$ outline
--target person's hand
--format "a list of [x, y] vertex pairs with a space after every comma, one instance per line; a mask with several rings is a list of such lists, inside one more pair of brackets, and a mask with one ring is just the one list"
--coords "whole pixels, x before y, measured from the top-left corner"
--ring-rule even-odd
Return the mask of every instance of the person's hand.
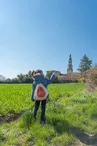
[[57, 77], [60, 73], [56, 71], [55, 73], [55, 77]]

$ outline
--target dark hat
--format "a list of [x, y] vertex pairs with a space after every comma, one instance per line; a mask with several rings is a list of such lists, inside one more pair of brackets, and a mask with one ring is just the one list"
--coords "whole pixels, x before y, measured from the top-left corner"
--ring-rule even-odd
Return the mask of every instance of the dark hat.
[[39, 69], [34, 72], [38, 73], [43, 74], [43, 71]]

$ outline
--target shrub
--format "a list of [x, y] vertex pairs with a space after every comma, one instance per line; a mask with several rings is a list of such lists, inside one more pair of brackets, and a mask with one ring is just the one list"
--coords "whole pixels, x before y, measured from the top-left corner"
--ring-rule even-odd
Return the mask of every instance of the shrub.
[[78, 78], [78, 83], [84, 83], [85, 82], [85, 78], [80, 78], [79, 80]]
[[88, 91], [92, 91], [96, 89], [97, 89], [97, 67], [95, 67], [87, 71], [86, 76], [86, 88]]

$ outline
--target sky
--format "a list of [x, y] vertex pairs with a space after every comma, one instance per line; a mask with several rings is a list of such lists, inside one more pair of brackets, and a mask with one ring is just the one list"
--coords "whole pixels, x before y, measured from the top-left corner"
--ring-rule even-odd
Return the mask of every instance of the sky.
[[93, 64], [97, 63], [97, 4], [97, 0], [0, 0], [0, 74], [10, 78], [16, 77], [19, 73], [26, 73], [30, 70], [42, 69], [45, 74], [47, 70], [52, 70], [52, 69], [60, 71], [62, 73], [67, 73], [67, 68], [69, 56], [71, 53], [73, 64], [73, 68], [74, 72], [76, 72], [80, 63], [80, 60], [85, 53], [93, 62]]

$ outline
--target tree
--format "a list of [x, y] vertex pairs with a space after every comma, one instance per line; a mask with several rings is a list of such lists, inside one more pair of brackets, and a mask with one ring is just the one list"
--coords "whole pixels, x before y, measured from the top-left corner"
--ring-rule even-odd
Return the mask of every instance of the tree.
[[92, 60], [89, 59], [86, 55], [86, 54], [82, 57], [78, 70], [79, 71], [82, 73], [85, 72], [92, 67]]
[[51, 76], [53, 72], [56, 72], [53, 70], [49, 71], [46, 72], [46, 77], [50, 79]]
[[11, 83], [11, 79], [9, 78], [8, 77], [5, 81], [5, 83]]
[[17, 75], [18, 82], [21, 83], [32, 83], [33, 81], [32, 77], [30, 76], [30, 72], [29, 70], [28, 74], [21, 74]]
[[6, 78], [2, 75], [0, 75], [0, 83], [33, 83], [33, 79], [31, 75], [31, 71], [30, 71], [26, 74], [22, 74], [22, 73], [17, 75], [17, 77], [15, 78], [9, 79], [11, 78]]
[[97, 89], [97, 67], [95, 67], [97, 66], [93, 67], [89, 70], [85, 73], [87, 73], [86, 84], [86, 88], [88, 91], [92, 91], [96, 89]]
[[30, 79], [31, 77], [31, 69], [28, 73], [29, 77]]
[[95, 63], [94, 68], [97, 68], [97, 64], [96, 65]]
[[17, 78], [13, 78], [12, 80], [11, 78], [11, 83], [19, 83], [18, 79]]
[[24, 83], [25, 81], [25, 75], [21, 73], [22, 74], [17, 75], [18, 80], [20, 83]]
[[0, 75], [0, 81], [3, 82], [4, 82], [6, 78], [2, 75]]
[[32, 77], [28, 74], [30, 73], [26, 74], [25, 75], [25, 83], [32, 83], [33, 81]]
[[[55, 73], [55, 70], [50, 70], [52, 71], [47, 71], [46, 73], [46, 77], [50, 79], [51, 76], [54, 71]], [[59, 83], [58, 77], [57, 76], [54, 80], [54, 83]], [[59, 71], [59, 73], [60, 73], [60, 72]]]

